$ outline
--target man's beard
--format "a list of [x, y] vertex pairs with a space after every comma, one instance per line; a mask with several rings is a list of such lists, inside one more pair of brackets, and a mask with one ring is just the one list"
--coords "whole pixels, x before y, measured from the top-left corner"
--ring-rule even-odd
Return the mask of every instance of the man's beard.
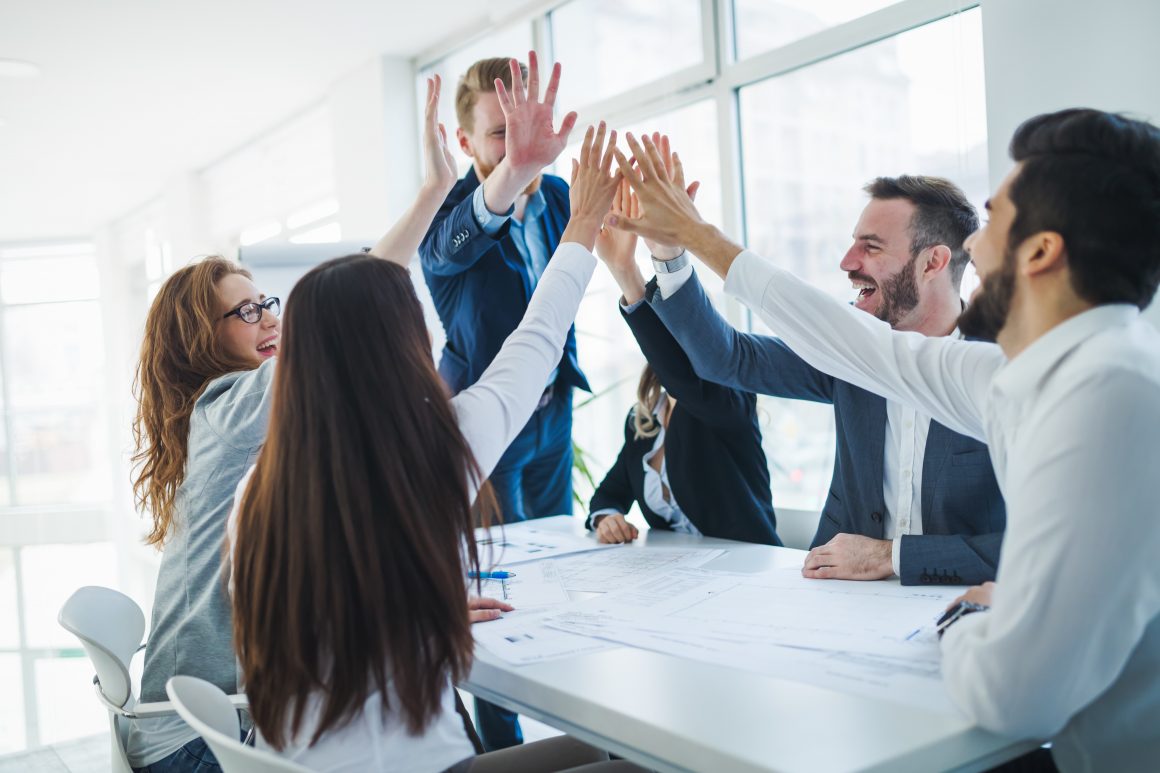
[[[530, 196], [536, 193], [540, 189], [542, 181], [542, 174], [537, 174], [536, 176], [522, 192], [522, 195], [526, 195]], [[477, 160], [478, 171], [481, 181], [490, 176], [496, 167], [494, 166], [488, 166], [482, 163]]]
[[872, 283], [877, 286], [876, 292], [880, 293], [881, 301], [875, 313], [876, 317], [889, 323], [892, 327], [896, 327], [901, 318], [915, 308], [918, 303], [918, 287], [914, 272], [917, 256], [915, 256], [907, 265], [880, 284], [867, 275], [854, 271], [848, 273], [850, 279]]
[[969, 304], [958, 320], [958, 328], [963, 335], [968, 338], [992, 342], [996, 341], [999, 333], [1005, 325], [1009, 314], [1015, 287], [1015, 263], [1013, 253], [1008, 249], [1004, 255], [1002, 268], [986, 277]]

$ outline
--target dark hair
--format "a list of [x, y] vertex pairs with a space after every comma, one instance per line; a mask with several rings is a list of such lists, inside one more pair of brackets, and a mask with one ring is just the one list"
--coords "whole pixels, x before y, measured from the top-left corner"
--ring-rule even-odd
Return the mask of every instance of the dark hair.
[[[411, 732], [418, 733], [440, 712], [440, 700], [449, 683], [467, 676], [474, 651], [467, 604], [466, 570], [477, 567], [472, 496], [483, 477], [457, 424], [446, 390], [434, 366], [422, 311], [407, 270], [395, 264], [363, 254], [328, 261], [305, 274], [289, 296], [267, 439], [240, 505], [234, 549], [234, 636], [254, 722], [274, 748], [281, 748], [298, 733], [311, 695], [321, 696], [320, 720], [311, 743], [358, 715], [367, 699], [378, 689], [385, 710], [395, 710]], [[495, 513], [494, 499], [487, 488], [479, 496], [485, 514]], [[388, 706], [388, 681], [399, 705]]]
[[1016, 212], [1009, 234], [1009, 247], [1013, 249], [1034, 233], [1051, 230], [1063, 236], [1073, 289], [1083, 299], [1094, 304], [1131, 303], [1143, 309], [1149, 304], [1160, 281], [1160, 130], [1146, 122], [1092, 109], [1070, 109], [1030, 118], [1016, 130], [1010, 146], [1011, 158], [1022, 165], [1008, 192]]
[[914, 204], [916, 208], [910, 222], [911, 242], [910, 253], [914, 259], [925, 249], [939, 245], [946, 245], [951, 250], [950, 275], [954, 287], [959, 287], [969, 256], [963, 246], [966, 238], [980, 227], [976, 210], [959, 187], [944, 178], [918, 175], [903, 175], [896, 177], [878, 177], [863, 187], [872, 198], [881, 200], [904, 199]]

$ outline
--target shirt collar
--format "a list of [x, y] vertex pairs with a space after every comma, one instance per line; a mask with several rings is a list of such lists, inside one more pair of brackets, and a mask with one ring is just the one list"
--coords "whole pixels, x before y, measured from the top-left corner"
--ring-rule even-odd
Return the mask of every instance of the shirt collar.
[[546, 208], [546, 200], [542, 191], [538, 189], [535, 193], [530, 195], [525, 208], [523, 220], [526, 224], [527, 220], [539, 218]]
[[1035, 391], [1054, 368], [1070, 353], [1092, 337], [1108, 329], [1128, 326], [1139, 317], [1139, 310], [1131, 304], [1107, 304], [1095, 307], [1057, 325], [1029, 345], [1026, 349], [1000, 368], [993, 381], [993, 387], [1008, 398], [1015, 399], [1025, 397]]

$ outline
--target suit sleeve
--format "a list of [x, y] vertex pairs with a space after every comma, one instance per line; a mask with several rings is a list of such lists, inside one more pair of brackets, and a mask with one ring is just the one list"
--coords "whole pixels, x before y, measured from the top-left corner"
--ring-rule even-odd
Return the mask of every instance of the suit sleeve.
[[589, 505], [589, 515], [585, 524], [587, 529], [593, 529], [593, 513], [603, 510], [612, 509], [621, 514], [626, 514], [636, 500], [632, 489], [629, 474], [631, 451], [632, 414], [630, 412], [625, 431], [625, 441], [614, 463], [594, 492]]
[[474, 197], [470, 194], [456, 203], [454, 191], [440, 208], [419, 248], [421, 263], [425, 271], [438, 276], [451, 276], [468, 270], [510, 230], [510, 221], [505, 221], [493, 234], [481, 224], [474, 213]]
[[973, 536], [957, 535], [906, 535], [901, 537], [900, 554], [900, 580], [902, 585], [912, 585], [942, 582], [953, 584], [976, 585], [995, 580], [1004, 533], [997, 532]]
[[689, 360], [675, 339], [657, 317], [648, 304], [642, 302], [629, 312], [622, 308], [622, 313], [648, 362], [653, 368], [667, 392], [688, 411], [709, 426], [731, 426], [747, 425], [752, 421], [753, 397], [745, 392], [702, 379], [695, 373]]
[[776, 337], [740, 333], [720, 315], [694, 273], [667, 299], [650, 285], [649, 304], [684, 351], [697, 375], [707, 380], [746, 391], [780, 397], [832, 403], [834, 378], [808, 365]]

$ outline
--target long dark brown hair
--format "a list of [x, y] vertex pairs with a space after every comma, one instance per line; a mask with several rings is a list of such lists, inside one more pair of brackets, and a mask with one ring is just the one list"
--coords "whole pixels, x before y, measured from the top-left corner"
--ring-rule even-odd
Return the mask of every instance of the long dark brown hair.
[[162, 546], [173, 525], [175, 495], [185, 475], [190, 419], [196, 401], [208, 383], [227, 373], [255, 368], [255, 363], [242, 361], [230, 355], [215, 334], [222, 312], [216, 285], [226, 276], [236, 273], [251, 279], [250, 273], [235, 263], [219, 256], [210, 256], [179, 269], [164, 282], [149, 309], [133, 389], [138, 405], [132, 426], [135, 449], [132, 459], [134, 467], [132, 482], [136, 506], [152, 515], [152, 526], [145, 542]]
[[[447, 682], [467, 676], [473, 651], [467, 603], [466, 570], [478, 567], [472, 501], [481, 476], [434, 365], [420, 303], [405, 268], [374, 257], [357, 255], [328, 261], [306, 274], [293, 289], [288, 302], [266, 443], [240, 507], [234, 549], [234, 637], [254, 721], [270, 744], [281, 749], [299, 732], [310, 695], [321, 697], [320, 719], [310, 743], [355, 717], [375, 689], [380, 693], [385, 709], [399, 713], [411, 733], [421, 732], [437, 714]], [[486, 488], [481, 494], [486, 512], [495, 512], [494, 499]], [[398, 706], [389, 706], [388, 681], [398, 696]]]

